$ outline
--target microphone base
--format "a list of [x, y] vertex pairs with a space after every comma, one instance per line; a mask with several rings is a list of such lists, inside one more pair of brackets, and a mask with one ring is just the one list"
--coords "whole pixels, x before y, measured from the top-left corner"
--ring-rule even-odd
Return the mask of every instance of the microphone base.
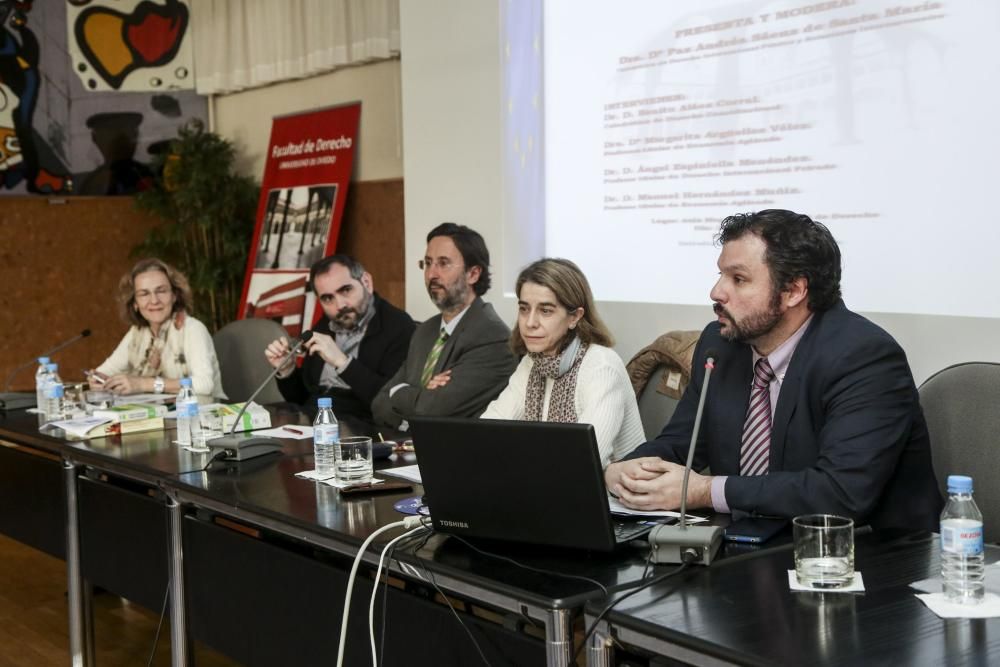
[[36, 394], [28, 392], [4, 392], [0, 394], [0, 411], [9, 411], [36, 407]]
[[283, 446], [280, 440], [270, 437], [239, 434], [230, 434], [210, 440], [207, 444], [214, 454], [224, 450], [228, 453], [222, 460], [241, 461], [273, 453], [280, 453]]
[[720, 526], [693, 526], [689, 525], [682, 529], [680, 525], [660, 525], [653, 528], [647, 537], [651, 550], [651, 562], [659, 564], [669, 563], [680, 564], [694, 556], [693, 564], [709, 565], [717, 554], [722, 542], [723, 530]]

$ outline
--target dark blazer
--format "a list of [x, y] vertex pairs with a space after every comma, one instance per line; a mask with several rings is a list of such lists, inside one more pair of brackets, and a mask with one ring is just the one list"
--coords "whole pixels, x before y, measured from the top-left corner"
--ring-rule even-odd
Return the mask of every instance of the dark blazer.
[[[410, 316], [375, 294], [372, 306], [375, 310], [360, 344], [357, 358], [353, 359], [340, 375], [351, 389], [320, 387], [320, 380], [325, 361], [318, 355], [308, 355], [299, 368], [286, 378], [278, 380], [278, 387], [286, 400], [305, 406], [312, 415], [315, 411], [315, 400], [321, 396], [333, 397], [334, 411], [338, 416], [351, 415], [368, 422], [372, 421], [371, 404], [378, 391], [390, 376], [397, 371], [405, 359], [408, 346], [416, 325]], [[331, 334], [328, 318], [324, 315], [312, 328], [320, 333]]]
[[705, 328], [696, 348], [692, 380], [670, 421], [657, 438], [635, 449], [628, 457], [655, 456], [684, 465], [705, 372], [703, 360], [710, 349], [716, 352], [716, 368], [710, 380], [694, 469], [709, 467], [713, 475], [728, 475], [724, 491], [730, 509], [785, 517], [817, 512], [845, 515], [878, 528], [889, 526], [936, 530], [943, 503], [933, 471], [928, 432], [905, 353], [888, 333], [839, 303], [828, 311], [815, 314], [794, 352], [783, 381], [773, 418], [769, 475], [739, 477], [739, 451], [752, 380], [752, 353], [749, 345], [726, 341], [720, 335], [717, 321]]
[[[490, 304], [477, 297], [459, 322], [455, 331], [446, 341], [434, 370], [435, 375], [450, 368], [453, 372], [450, 381], [443, 387], [427, 390], [420, 386], [420, 379], [426, 359], [440, 333], [442, 319], [440, 314], [419, 325], [411, 340], [406, 360], [396, 373], [382, 388], [372, 405], [376, 424], [397, 428], [402, 420], [416, 416], [458, 416], [477, 417], [504, 388], [518, 361], [508, 347], [510, 331]], [[389, 397], [389, 390], [400, 383], [408, 384]]]

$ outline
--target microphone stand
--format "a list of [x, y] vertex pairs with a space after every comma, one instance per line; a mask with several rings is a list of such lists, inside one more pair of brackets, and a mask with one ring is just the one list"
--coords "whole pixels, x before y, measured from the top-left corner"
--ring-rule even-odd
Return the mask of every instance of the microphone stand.
[[28, 392], [10, 392], [9, 389], [13, 379], [17, 374], [36, 363], [37, 357], [47, 357], [82, 339], [91, 336], [91, 329], [84, 329], [81, 333], [38, 355], [34, 358], [14, 368], [5, 378], [3, 391], [0, 395], [0, 410], [10, 410], [34, 407], [37, 403], [35, 394]]
[[650, 533], [648, 539], [651, 549], [651, 563], [684, 563], [689, 562], [709, 565], [719, 550], [722, 541], [723, 529], [718, 526], [688, 526], [687, 521], [687, 489], [702, 418], [703, 410], [711, 375], [715, 365], [714, 354], [709, 352], [705, 365], [706, 371], [697, 409], [694, 426], [688, 452], [682, 485], [682, 491], [679, 523], [675, 525], [658, 525]]
[[222, 459], [240, 461], [275, 452], [279, 452], [282, 448], [281, 440], [268, 436], [255, 436], [251, 433], [237, 433], [236, 429], [248, 407], [267, 385], [295, 356], [304, 343], [312, 337], [312, 331], [305, 331], [288, 353], [286, 360], [273, 369], [259, 386], [244, 403], [236, 416], [228, 434], [222, 437], [211, 440], [207, 443], [208, 447], [215, 452], [213, 457], [223, 453]]

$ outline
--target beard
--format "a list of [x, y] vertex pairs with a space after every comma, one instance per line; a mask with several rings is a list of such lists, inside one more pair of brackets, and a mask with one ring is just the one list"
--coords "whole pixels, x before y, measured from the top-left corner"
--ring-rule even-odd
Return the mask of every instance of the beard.
[[330, 318], [330, 325], [332, 330], [337, 331], [348, 331], [355, 328], [367, 313], [372, 304], [373, 298], [372, 293], [365, 290], [364, 295], [361, 302], [357, 308], [351, 307], [344, 307]]
[[720, 331], [720, 335], [728, 341], [742, 343], [752, 343], [774, 330], [781, 320], [780, 303], [780, 294], [774, 294], [767, 307], [749, 314], [738, 322], [721, 304], [715, 303], [712, 308], [716, 314], [726, 317], [729, 321], [729, 325], [723, 327]]
[[[469, 287], [463, 280], [458, 280], [450, 285], [447, 285], [433, 280], [427, 287], [428, 293], [432, 301], [439, 310], [443, 312], [453, 311], [464, 305], [468, 293]], [[434, 290], [435, 287], [440, 288], [439, 292]]]

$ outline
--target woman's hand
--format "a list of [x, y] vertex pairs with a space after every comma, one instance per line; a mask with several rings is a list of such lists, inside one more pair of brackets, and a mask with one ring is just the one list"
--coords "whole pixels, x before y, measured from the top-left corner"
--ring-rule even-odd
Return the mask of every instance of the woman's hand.
[[153, 378], [147, 378], [121, 374], [112, 376], [106, 380], [103, 386], [106, 390], [110, 391], [118, 395], [125, 395], [139, 393], [143, 390], [143, 383], [147, 380], [152, 384]]
[[87, 378], [91, 389], [104, 389], [109, 376], [99, 371], [93, 370], [89, 371], [85, 371], [85, 375]]

